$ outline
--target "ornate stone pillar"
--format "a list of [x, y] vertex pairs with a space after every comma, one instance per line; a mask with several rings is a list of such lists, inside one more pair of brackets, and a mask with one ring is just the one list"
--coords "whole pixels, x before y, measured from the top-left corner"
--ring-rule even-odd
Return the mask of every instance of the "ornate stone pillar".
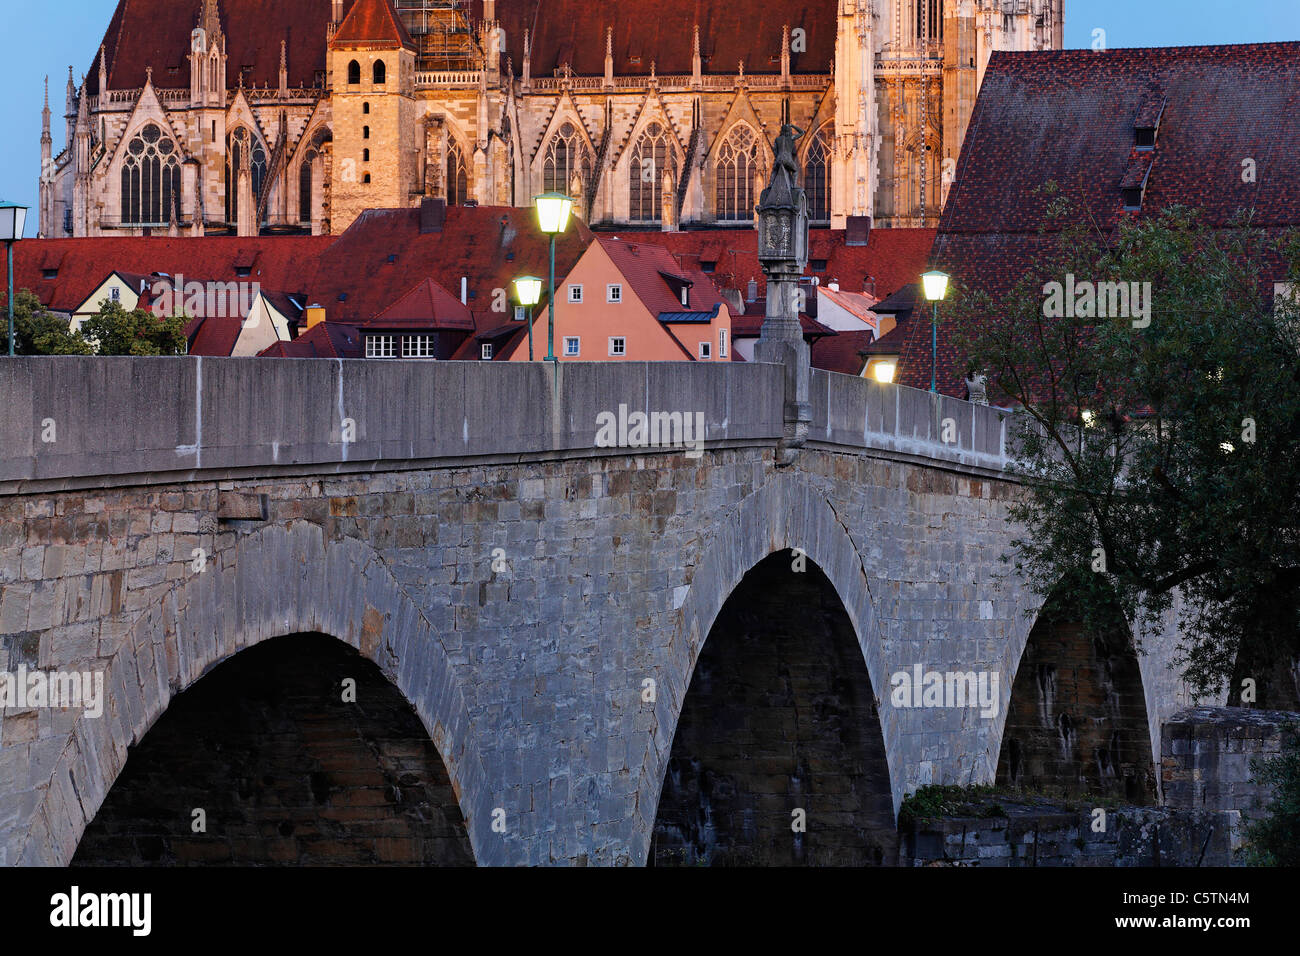
[[781, 364], [784, 368], [784, 435], [778, 448], [777, 465], [791, 465], [806, 439], [811, 415], [809, 399], [810, 351], [803, 337], [799, 315], [803, 308], [799, 279], [807, 265], [809, 226], [806, 195], [798, 185], [798, 172], [794, 143], [804, 132], [786, 123], [776, 139], [772, 178], [761, 196], [759, 206], [758, 256], [767, 280], [766, 314], [755, 350], [755, 361]]

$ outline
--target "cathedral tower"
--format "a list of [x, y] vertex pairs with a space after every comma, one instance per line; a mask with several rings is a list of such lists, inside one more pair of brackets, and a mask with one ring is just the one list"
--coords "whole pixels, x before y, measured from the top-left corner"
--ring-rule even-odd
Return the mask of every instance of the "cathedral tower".
[[334, 149], [334, 173], [331, 188], [332, 230], [341, 233], [366, 209], [410, 206], [417, 191], [418, 144], [416, 134], [418, 119], [415, 95], [416, 47], [389, 0], [358, 0], [334, 33], [329, 46]]
[[873, 195], [875, 191], [876, 107], [872, 0], [839, 0], [838, 25], [834, 71], [836, 109], [831, 198], [831, 228], [843, 229], [849, 216], [870, 218], [873, 214]]

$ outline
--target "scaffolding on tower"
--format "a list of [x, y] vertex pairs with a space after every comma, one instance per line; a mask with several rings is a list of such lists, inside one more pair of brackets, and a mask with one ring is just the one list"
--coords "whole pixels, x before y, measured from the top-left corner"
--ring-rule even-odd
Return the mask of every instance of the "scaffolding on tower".
[[397, 0], [396, 7], [403, 24], [417, 45], [417, 70], [423, 72], [464, 71], [475, 69], [478, 65], [479, 51], [470, 25], [468, 0]]

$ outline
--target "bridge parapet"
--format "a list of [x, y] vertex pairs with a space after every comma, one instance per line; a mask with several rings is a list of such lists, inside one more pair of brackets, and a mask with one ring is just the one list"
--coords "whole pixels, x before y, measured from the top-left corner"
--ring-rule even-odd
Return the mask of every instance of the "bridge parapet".
[[[522, 363], [101, 357], [21, 357], [0, 364], [0, 494], [257, 475], [385, 470], [464, 460], [498, 460], [660, 449], [652, 433], [649, 446], [629, 440], [613, 445], [600, 434], [601, 416], [623, 422], [634, 412], [679, 414], [704, 422], [704, 448], [775, 443], [783, 437], [783, 369], [764, 363], [561, 363], [556, 371], [541, 363]], [[1006, 412], [833, 373], [813, 372], [811, 439], [985, 472], [1000, 471], [1006, 461]]]

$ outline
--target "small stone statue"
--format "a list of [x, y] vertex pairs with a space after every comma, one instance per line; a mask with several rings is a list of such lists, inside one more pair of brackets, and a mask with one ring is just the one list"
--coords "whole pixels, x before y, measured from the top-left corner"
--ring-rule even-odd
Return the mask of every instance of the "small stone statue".
[[968, 373], [964, 380], [968, 394], [968, 402], [979, 405], [988, 405], [987, 384], [987, 379], [985, 375], [976, 370], [972, 369]]
[[797, 162], [795, 156], [795, 142], [804, 135], [804, 131], [789, 123], [783, 125], [774, 145], [774, 175], [777, 170], [784, 169], [788, 171], [793, 181], [797, 182], [799, 173]]

